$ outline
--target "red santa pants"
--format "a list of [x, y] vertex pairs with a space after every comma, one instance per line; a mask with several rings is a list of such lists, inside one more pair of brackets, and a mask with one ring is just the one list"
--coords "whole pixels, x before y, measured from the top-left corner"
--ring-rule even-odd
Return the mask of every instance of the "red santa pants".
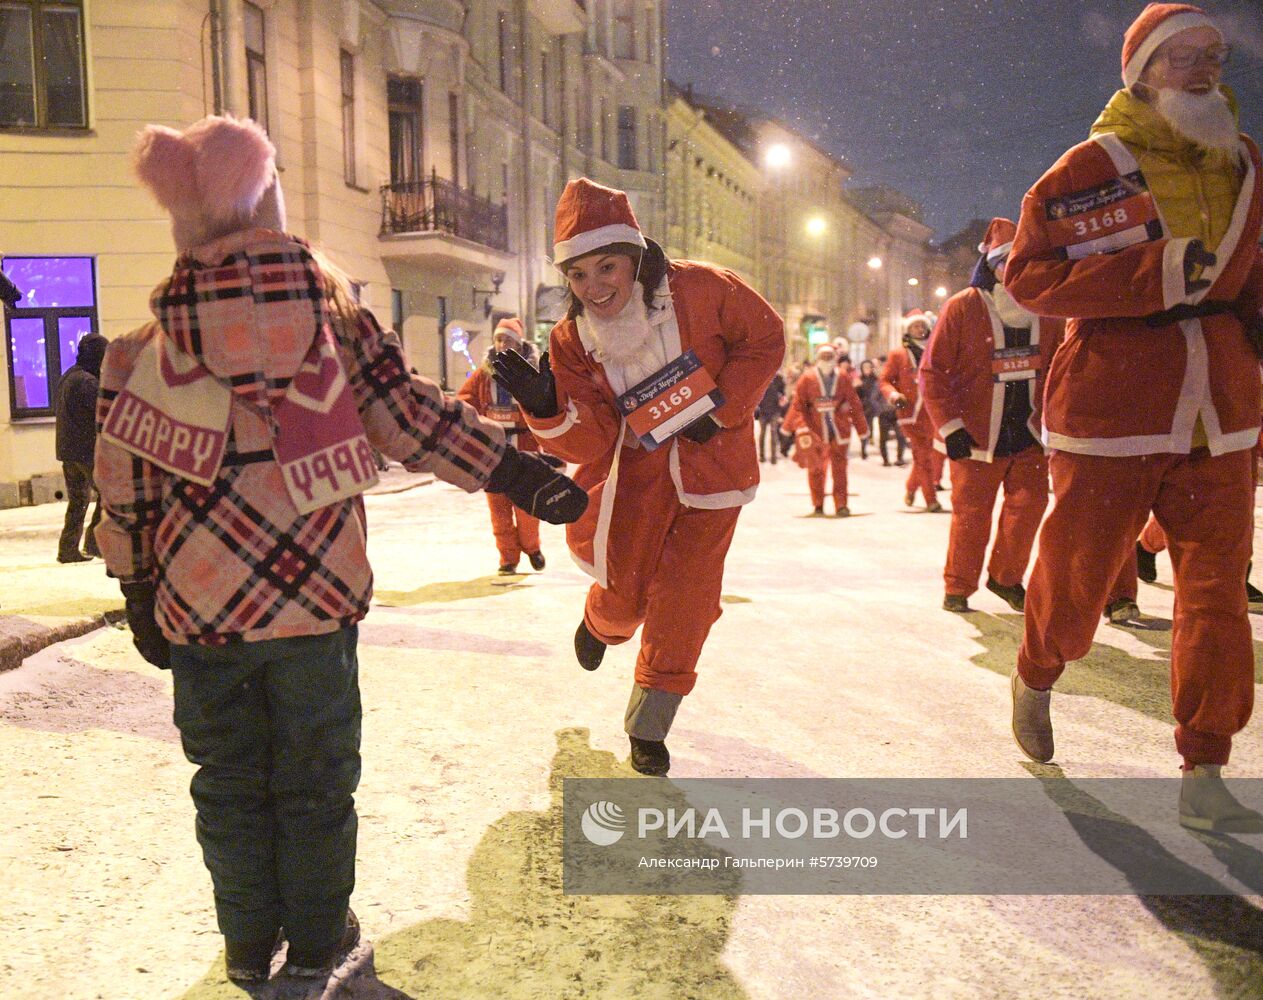
[[919, 488], [927, 506], [935, 502], [933, 456], [933, 432], [924, 427], [924, 422], [920, 421], [914, 423], [900, 425], [909, 444], [912, 454], [912, 462], [905, 488], [906, 495], [914, 495]]
[[[711, 510], [685, 507], [679, 503], [669, 480], [647, 491], [635, 491], [637, 505], [629, 510], [627, 483], [621, 483], [607, 553], [608, 589], [595, 584], [589, 589], [584, 620], [594, 636], [611, 646], [629, 640], [643, 622], [641, 645], [635, 667], [635, 682], [642, 687], [687, 695], [697, 682], [696, 666], [709, 630], [721, 614], [720, 600], [724, 562], [738, 519], [740, 507]], [[619, 504], [626, 516], [619, 517]]]
[[501, 493], [486, 493], [494, 536], [502, 564], [514, 564], [518, 562], [523, 552], [530, 554], [540, 551], [539, 519], [516, 507]]
[[990, 463], [971, 460], [951, 461], [952, 521], [944, 576], [946, 593], [967, 596], [977, 591], [992, 524], [997, 491], [1003, 486], [1004, 496], [997, 535], [988, 566], [988, 574], [1004, 587], [1022, 583], [1036, 535], [1048, 501], [1048, 462], [1041, 448], [1033, 445], [1014, 455], [996, 459]]
[[1152, 509], [1167, 536], [1176, 585], [1171, 675], [1176, 748], [1189, 764], [1226, 764], [1233, 735], [1243, 728], [1251, 715], [1253, 696], [1253, 648], [1243, 581], [1253, 542], [1251, 452], [1242, 450], [1213, 458], [1205, 448], [1188, 455], [1156, 455], [1121, 458], [1055, 453], [1050, 461], [1055, 504], [1043, 527], [1026, 603], [1025, 634], [1017, 665], [1023, 680], [1033, 688], [1051, 688], [1068, 662], [1083, 657], [1089, 650], [1110, 587]]
[[809, 450], [806, 457], [808, 483], [813, 506], [819, 507], [823, 506], [825, 495], [826, 481], [831, 469], [833, 488], [833, 500], [837, 508], [847, 506], [848, 489], [847, 468], [847, 445], [835, 442]]
[[[931, 475], [935, 486], [942, 486], [942, 475], [947, 459], [945, 453], [941, 452], [937, 449], [932, 447], [931, 456]], [[930, 445], [933, 446], [933, 440]]]

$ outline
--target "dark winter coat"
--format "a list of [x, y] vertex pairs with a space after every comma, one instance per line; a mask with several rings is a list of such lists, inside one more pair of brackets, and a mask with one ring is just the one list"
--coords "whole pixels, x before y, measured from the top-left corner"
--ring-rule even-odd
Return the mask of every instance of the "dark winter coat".
[[91, 465], [94, 460], [96, 436], [96, 408], [101, 364], [108, 342], [101, 334], [89, 334], [80, 341], [76, 363], [63, 375], [58, 388], [55, 405], [56, 424], [55, 453], [58, 462], [73, 462]]
[[782, 401], [785, 394], [786, 386], [784, 377], [778, 372], [772, 378], [762, 398], [756, 408], [756, 413], [761, 420], [768, 421], [775, 420], [782, 412]]
[[878, 376], [874, 373], [866, 375], [861, 375], [857, 390], [865, 417], [870, 423], [877, 414], [887, 405], [882, 397]]

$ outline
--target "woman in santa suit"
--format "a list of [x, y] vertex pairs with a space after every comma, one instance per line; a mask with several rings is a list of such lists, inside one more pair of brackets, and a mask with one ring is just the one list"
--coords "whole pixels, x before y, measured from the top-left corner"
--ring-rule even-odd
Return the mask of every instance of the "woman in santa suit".
[[579, 466], [574, 478], [589, 491], [591, 509], [566, 535], [576, 563], [594, 579], [575, 638], [576, 655], [584, 669], [597, 669], [607, 646], [628, 641], [644, 625], [624, 727], [631, 741], [631, 765], [644, 774], [666, 774], [671, 761], [664, 742], [681, 700], [696, 684], [696, 665], [711, 625], [719, 618], [723, 566], [741, 508], [754, 498], [759, 477], [752, 421], [754, 410], [784, 355], [784, 324], [774, 310], [733, 272], [691, 261], [668, 261], [659, 246], [643, 236], [625, 193], [580, 178], [567, 184], [556, 209], [554, 260], [571, 290], [568, 314], [554, 329], [538, 371], [511, 352], [496, 357], [496, 375], [521, 403], [527, 422], [545, 450]]
[[919, 392], [919, 368], [932, 328], [924, 312], [914, 308], [902, 318], [903, 338], [902, 345], [891, 350], [882, 371], [880, 383], [882, 394], [898, 413], [898, 422], [912, 450], [913, 462], [905, 487], [905, 506], [912, 506], [919, 488], [929, 513], [944, 511], [935, 494], [935, 472], [933, 466], [933, 447], [934, 429], [928, 413], [923, 408]]
[[832, 344], [826, 343], [817, 348], [816, 364], [805, 371], [796, 384], [792, 402], [784, 425], [786, 430], [795, 434], [795, 462], [807, 469], [814, 516], [823, 516], [826, 478], [831, 469], [833, 480], [833, 495], [836, 517], [849, 517], [847, 482], [847, 453], [853, 424], [862, 441], [868, 437], [868, 426], [859, 397], [846, 370], [839, 370], [837, 352]]
[[[458, 392], [457, 397], [470, 405], [481, 415], [489, 418], [504, 429], [506, 439], [520, 451], [538, 452], [538, 445], [527, 427], [521, 409], [511, 395], [492, 378], [492, 359], [497, 352], [513, 350], [530, 361], [534, 355], [534, 349], [525, 339], [521, 321], [515, 317], [499, 320], [493, 335], [493, 345], [489, 348], [484, 362], [472, 373]], [[545, 558], [541, 551], [539, 519], [518, 508], [503, 494], [486, 493], [492, 528], [500, 559], [499, 573], [506, 576], [516, 573], [520, 557], [524, 552], [534, 570], [541, 571], [545, 568]]]

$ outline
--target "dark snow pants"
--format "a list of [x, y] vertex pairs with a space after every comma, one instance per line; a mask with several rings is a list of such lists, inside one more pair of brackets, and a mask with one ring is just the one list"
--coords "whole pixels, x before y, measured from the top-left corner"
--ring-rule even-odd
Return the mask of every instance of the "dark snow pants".
[[337, 941], [343, 930], [346, 910], [354, 884], [357, 820], [352, 797], [360, 777], [361, 712], [356, 653], [357, 629], [352, 627], [328, 634], [209, 647], [172, 644], [171, 653], [175, 700], [174, 717], [187, 759], [199, 767], [190, 784], [196, 811], [196, 834], [212, 878], [219, 929], [226, 938], [245, 941], [267, 939], [283, 926], [291, 947], [314, 951]]

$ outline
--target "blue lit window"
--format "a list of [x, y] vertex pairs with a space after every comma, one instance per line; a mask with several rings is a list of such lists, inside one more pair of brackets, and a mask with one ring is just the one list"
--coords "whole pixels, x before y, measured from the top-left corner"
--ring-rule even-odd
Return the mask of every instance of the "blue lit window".
[[98, 328], [94, 258], [89, 257], [6, 257], [0, 263], [5, 273], [23, 294], [16, 307], [5, 310], [5, 320], [11, 416], [16, 419], [51, 415], [59, 381], [63, 373], [74, 364], [80, 339]]

